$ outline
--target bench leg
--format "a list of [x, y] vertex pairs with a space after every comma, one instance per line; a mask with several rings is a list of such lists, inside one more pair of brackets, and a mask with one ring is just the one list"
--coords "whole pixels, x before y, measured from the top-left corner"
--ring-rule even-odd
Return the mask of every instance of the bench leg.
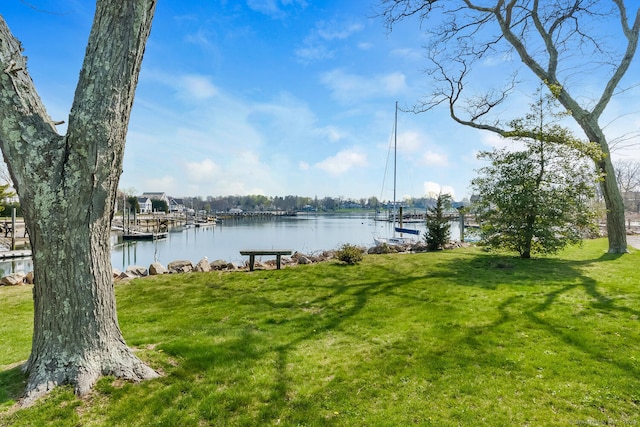
[[249, 267], [250, 271], [253, 271], [254, 269], [255, 255], [251, 254], [250, 257], [249, 263]]
[[278, 271], [281, 267], [281, 255], [279, 254], [277, 255], [276, 256], [276, 264]]

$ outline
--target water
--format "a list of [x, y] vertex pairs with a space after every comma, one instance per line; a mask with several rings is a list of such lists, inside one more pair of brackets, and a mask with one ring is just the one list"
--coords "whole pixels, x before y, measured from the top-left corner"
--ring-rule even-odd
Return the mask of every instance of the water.
[[[132, 264], [147, 267], [156, 260], [165, 266], [173, 260], [189, 260], [195, 263], [206, 256], [210, 261], [220, 259], [241, 264], [249, 258], [238, 254], [241, 249], [289, 249], [307, 254], [313, 254], [326, 250], [335, 249], [346, 243], [368, 247], [373, 246], [373, 235], [388, 236], [392, 235], [392, 225], [387, 222], [376, 222], [373, 215], [357, 215], [300, 215], [296, 217], [277, 217], [253, 219], [229, 219], [220, 225], [171, 231], [166, 239], [155, 241], [122, 241], [121, 236], [114, 233], [111, 240], [112, 246], [112, 264], [115, 269], [124, 270]], [[32, 269], [30, 260], [0, 262], [0, 273], [5, 274], [15, 271], [28, 271]], [[459, 230], [457, 222], [452, 222], [451, 233], [452, 240], [459, 239]], [[423, 224], [405, 224], [410, 228], [425, 229]], [[268, 259], [273, 257], [262, 257]]]

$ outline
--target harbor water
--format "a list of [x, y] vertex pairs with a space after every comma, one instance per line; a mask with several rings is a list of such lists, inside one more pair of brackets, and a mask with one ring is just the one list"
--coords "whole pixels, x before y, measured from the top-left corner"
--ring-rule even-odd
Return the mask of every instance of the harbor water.
[[[167, 238], [154, 241], [123, 241], [120, 233], [113, 233], [111, 238], [112, 254], [112, 265], [115, 269], [123, 270], [132, 265], [148, 267], [152, 262], [157, 261], [165, 265], [174, 260], [189, 260], [195, 263], [205, 257], [210, 261], [219, 259], [240, 264], [244, 263], [248, 258], [240, 255], [240, 250], [249, 249], [287, 249], [307, 254], [312, 254], [339, 248], [343, 243], [369, 247], [374, 245], [373, 236], [390, 236], [393, 232], [392, 224], [388, 222], [374, 221], [374, 214], [326, 215], [316, 215], [312, 214], [289, 217], [273, 217], [228, 219], [222, 224], [208, 226], [177, 229], [169, 232]], [[33, 268], [29, 259], [0, 262], [0, 273], [7, 274], [16, 271], [29, 271]], [[451, 222], [451, 239], [459, 240], [459, 228], [457, 222]], [[405, 224], [409, 228], [414, 228], [424, 231], [424, 223]], [[262, 259], [271, 259], [267, 256]]]

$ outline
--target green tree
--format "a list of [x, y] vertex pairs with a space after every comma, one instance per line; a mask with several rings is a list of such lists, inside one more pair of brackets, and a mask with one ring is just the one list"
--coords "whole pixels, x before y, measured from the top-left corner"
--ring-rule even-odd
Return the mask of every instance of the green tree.
[[450, 224], [449, 220], [445, 215], [445, 210], [451, 207], [452, 199], [451, 195], [440, 193], [437, 198], [435, 206], [431, 207], [427, 209], [426, 224], [427, 231], [424, 234], [425, 239], [429, 250], [437, 250], [442, 248], [450, 239]]
[[132, 212], [140, 212], [140, 207], [138, 197], [134, 195], [131, 195], [126, 197], [127, 204], [127, 208]]
[[[624, 205], [611, 159], [609, 143], [601, 119], [615, 93], [624, 93], [634, 83], [623, 81], [636, 54], [640, 31], [640, 8], [636, 2], [617, 0], [606, 1], [590, 0], [534, 1], [528, 0], [380, 0], [381, 14], [386, 20], [389, 29], [398, 22], [412, 16], [419, 17], [429, 38], [427, 54], [433, 66], [426, 75], [432, 76], [433, 90], [416, 109], [423, 112], [444, 103], [453, 120], [461, 124], [507, 136], [503, 120], [513, 89], [526, 83], [528, 79], [518, 76], [522, 71], [545, 84], [584, 132], [588, 140], [596, 143], [604, 154], [594, 162], [602, 178], [600, 186], [607, 210], [606, 226], [610, 253], [623, 253], [627, 250]], [[500, 71], [492, 74], [493, 86], [485, 77], [488, 63], [500, 63]]]
[[491, 164], [479, 170], [480, 176], [471, 181], [474, 191], [480, 198], [473, 208], [481, 225], [481, 238], [489, 247], [517, 251], [522, 258], [530, 258], [532, 253], [554, 253], [571, 243], [579, 243], [584, 235], [596, 230], [596, 215], [590, 206], [595, 190], [596, 175], [589, 160], [598, 156], [599, 150], [594, 146], [587, 157], [582, 149], [589, 144], [576, 141], [568, 130], [556, 124], [546, 122], [556, 102], [548, 95], [532, 105], [531, 112], [523, 119], [512, 122], [512, 138], [523, 144], [525, 148], [516, 152], [503, 149], [482, 152], [477, 156]]
[[151, 200], [152, 204], [152, 212], [163, 212], [167, 213], [169, 210], [167, 202], [164, 200], [159, 200], [153, 199]]
[[5, 205], [9, 205], [7, 199], [15, 196], [14, 192], [10, 190], [10, 186], [11, 187], [9, 183], [5, 184], [0, 184], [0, 212], [3, 212], [5, 209]]

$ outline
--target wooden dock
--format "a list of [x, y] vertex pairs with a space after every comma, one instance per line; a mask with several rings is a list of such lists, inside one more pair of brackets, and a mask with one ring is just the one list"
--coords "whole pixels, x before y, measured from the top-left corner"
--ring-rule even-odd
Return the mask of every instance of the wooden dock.
[[21, 258], [28, 258], [32, 256], [32, 254], [31, 250], [8, 250], [6, 251], [0, 251], [0, 260], [16, 259]]

